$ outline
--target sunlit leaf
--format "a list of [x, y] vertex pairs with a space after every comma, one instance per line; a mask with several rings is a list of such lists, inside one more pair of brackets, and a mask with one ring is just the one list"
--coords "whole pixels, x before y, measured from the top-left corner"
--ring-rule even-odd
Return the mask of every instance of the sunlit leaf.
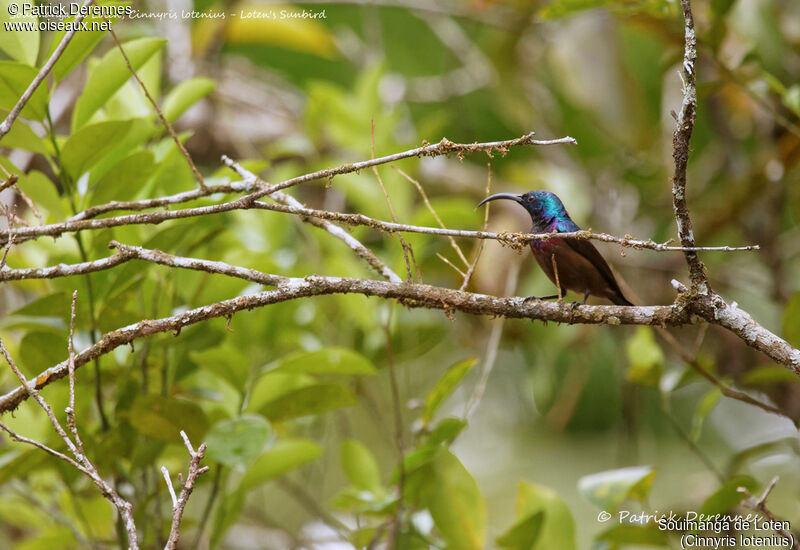
[[340, 451], [340, 461], [343, 469], [348, 479], [353, 486], [360, 490], [376, 493], [382, 489], [380, 472], [376, 461], [370, 450], [366, 448], [363, 444], [355, 440], [348, 440], [341, 443]]
[[[130, 71], [118, 48], [111, 48], [91, 71], [84, 88], [76, 104], [73, 112], [72, 125], [73, 131], [81, 128], [102, 105], [123, 85], [132, 77]], [[153, 38], [140, 38], [123, 43], [123, 48], [134, 70], [138, 69], [166, 44], [166, 40]]]
[[[37, 69], [29, 65], [13, 61], [0, 61], [0, 109], [11, 111], [38, 73]], [[21, 112], [22, 116], [36, 120], [41, 120], [45, 118], [48, 96], [48, 87], [46, 81], [40, 84]]]
[[216, 84], [212, 79], [203, 77], [197, 77], [179, 83], [166, 97], [162, 106], [161, 105], [162, 112], [167, 121], [172, 122], [176, 120], [190, 107], [195, 103], [210, 93], [214, 88]]
[[658, 384], [664, 364], [664, 355], [654, 337], [652, 327], [637, 327], [634, 337], [628, 340], [626, 347], [629, 363], [629, 368], [626, 375], [628, 380], [639, 384], [652, 386]]
[[304, 416], [315, 415], [341, 408], [353, 406], [356, 402], [355, 397], [349, 389], [342, 385], [333, 383], [320, 383], [294, 390], [266, 404], [259, 409], [260, 413], [273, 421], [281, 421]]
[[463, 378], [477, 362], [477, 357], [471, 357], [457, 362], [449, 367], [426, 397], [425, 406], [422, 417], [425, 424], [430, 423], [436, 411], [445, 399], [450, 396]]
[[544, 511], [538, 511], [518, 521], [507, 531], [502, 535], [496, 539], [497, 545], [503, 548], [507, 548], [513, 550], [530, 550], [534, 548], [540, 534], [544, 517]]
[[279, 441], [259, 457], [248, 469], [241, 481], [240, 487], [251, 489], [257, 485], [265, 483], [281, 476], [319, 457], [322, 453], [321, 448], [315, 443], [309, 440], [301, 439], [284, 439]]
[[[5, 29], [0, 34], [0, 49], [14, 60], [32, 66], [36, 65], [39, 50], [40, 36], [38, 26], [38, 19], [35, 15], [19, 13], [12, 17], [10, 11], [11, 0], [0, 0], [0, 25]], [[22, 25], [27, 23], [32, 25], [34, 29], [18, 30], [10, 30], [4, 26], [11, 22]]]
[[[571, 513], [565, 502], [554, 490], [541, 485], [529, 483], [519, 483], [516, 504], [516, 515], [519, 522], [539, 513], [543, 513], [543, 519], [532, 548], [538, 550], [548, 550], [552, 548], [558, 548], [564, 550], [572, 550], [577, 549], [575, 535], [575, 524]], [[529, 537], [533, 534], [533, 525], [529, 525], [527, 533]]]
[[655, 469], [649, 466], [638, 466], [600, 472], [582, 477], [578, 483], [578, 490], [583, 497], [593, 504], [606, 511], [615, 511], [626, 499], [639, 500], [645, 498], [649, 492], [655, 477]]

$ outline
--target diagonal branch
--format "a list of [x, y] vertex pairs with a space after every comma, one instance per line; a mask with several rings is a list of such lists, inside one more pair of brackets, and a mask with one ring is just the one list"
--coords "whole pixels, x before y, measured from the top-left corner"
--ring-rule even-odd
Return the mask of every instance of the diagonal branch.
[[38, 87], [45, 79], [63, 53], [68, 44], [80, 27], [79, 23], [85, 18], [87, 6], [93, 2], [93, 0], [85, 0], [81, 6], [79, 13], [75, 18], [73, 26], [64, 36], [50, 57], [20, 98], [0, 126], [0, 140], [8, 133], [17, 118], [24, 107], [33, 95]]

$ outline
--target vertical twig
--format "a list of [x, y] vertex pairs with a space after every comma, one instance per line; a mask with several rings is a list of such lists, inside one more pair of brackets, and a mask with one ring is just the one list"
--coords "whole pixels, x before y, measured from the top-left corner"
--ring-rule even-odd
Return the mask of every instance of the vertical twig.
[[[682, 67], [683, 101], [679, 112], [676, 117], [676, 128], [673, 135], [673, 156], [675, 167], [672, 185], [673, 205], [679, 239], [684, 247], [696, 247], [686, 199], [687, 167], [690, 148], [690, 141], [694, 126], [696, 115], [697, 102], [695, 64], [697, 57], [697, 44], [691, 7], [691, 0], [681, 0], [685, 25], [685, 46]], [[703, 295], [711, 292], [704, 266], [695, 250], [686, 250], [685, 254], [693, 287], [697, 288]]]

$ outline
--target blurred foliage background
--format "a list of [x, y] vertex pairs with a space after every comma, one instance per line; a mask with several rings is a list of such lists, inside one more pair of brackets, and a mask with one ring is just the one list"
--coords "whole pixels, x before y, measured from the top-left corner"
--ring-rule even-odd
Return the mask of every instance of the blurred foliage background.
[[[177, 431], [210, 445], [206, 461], [212, 468], [192, 495], [182, 529], [181, 548], [348, 548], [397, 538], [397, 548], [614, 548], [675, 543], [658, 528], [597, 521], [599, 510], [726, 512], [738, 506], [737, 485], [755, 490], [780, 475], [769, 505], [781, 518], [798, 519], [798, 379], [724, 331], [699, 325], [671, 331], [677, 345], [648, 328], [571, 326], [446, 315], [355, 296], [328, 296], [274, 305], [224, 320], [211, 321], [115, 351], [78, 372], [78, 419], [89, 457], [134, 505], [143, 548], [162, 546], [172, 513], [159, 466], [178, 472], [189, 462]], [[176, 127], [209, 184], [232, 179], [218, 160], [225, 153], [271, 182], [370, 157], [390, 154], [446, 137], [455, 142], [506, 140], [534, 130], [541, 139], [572, 135], [580, 145], [511, 150], [507, 155], [412, 159], [394, 165], [419, 182], [447, 228], [480, 229], [488, 178], [494, 191], [554, 190], [581, 227], [663, 241], [675, 236], [670, 183], [672, 112], [680, 107], [683, 23], [677, 1], [556, 0], [550, 4], [509, 0], [337, 2], [280, 4], [178, 0], [164, 3], [135, 1], [136, 18], [123, 17], [114, 26], [140, 76]], [[798, 168], [800, 153], [800, 3], [784, 0], [696, 1], [699, 106], [690, 159], [688, 197], [699, 245], [761, 245], [760, 252], [702, 253], [714, 288], [768, 328], [800, 346], [800, 254]], [[109, 36], [81, 32], [1, 145], [1, 162], [50, 223], [91, 205], [174, 193], [196, 187], [191, 171], [126, 69]], [[87, 276], [4, 284], [0, 290], [0, 334], [29, 377], [66, 358], [70, 295], [79, 289], [77, 349], [110, 330], [260, 289], [241, 281], [136, 262]], [[10, 267], [37, 267], [106, 257], [110, 240], [290, 275], [377, 276], [343, 244], [283, 213], [238, 211], [213, 216], [43, 238], [13, 247], [7, 259]], [[0, 445], [0, 548], [111, 548], [125, 543], [112, 509], [86, 479], [41, 452], [3, 439]], [[670, 279], [687, 280], [682, 254], [627, 250], [600, 244], [636, 304], [668, 304], [675, 298]], [[552, 286], [529, 256], [487, 241], [469, 290], [500, 295], [550, 295]], [[309, 206], [390, 219], [376, 176], [367, 170], [293, 188], [290, 193]], [[4, 117], [62, 35], [7, 32], [0, 37], [0, 108]], [[424, 283], [458, 288], [462, 278], [436, 255], [461, 265], [447, 239], [407, 234]], [[436, 226], [414, 185], [388, 165], [378, 168], [400, 222]], [[727, 398], [686, 364], [687, 356], [725, 382], [775, 402], [788, 419]], [[28, 402], [4, 420], [20, 433], [59, 446], [44, 414]], [[399, 273], [406, 273], [399, 240], [363, 227], [352, 232]], [[526, 231], [528, 216], [512, 205], [496, 204], [489, 221], [492, 231]], [[62, 380], [42, 392], [56, 411], [64, 411], [68, 390]], [[12, 189], [0, 196], [31, 224], [38, 221]], [[17, 386], [11, 371], [0, 369], [4, 390]], [[391, 370], [396, 374], [400, 407], [393, 406]], [[460, 242], [468, 258], [475, 258], [477, 242]], [[189, 205], [215, 204], [226, 197], [211, 196]], [[480, 374], [494, 366], [483, 394]], [[281, 12], [318, 16], [281, 18]]]

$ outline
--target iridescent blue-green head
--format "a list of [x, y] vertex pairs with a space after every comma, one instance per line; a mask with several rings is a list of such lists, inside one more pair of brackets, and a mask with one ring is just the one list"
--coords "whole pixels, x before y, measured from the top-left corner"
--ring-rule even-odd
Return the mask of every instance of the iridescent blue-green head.
[[566, 223], [570, 225], [575, 225], [567, 213], [561, 200], [552, 192], [541, 190], [536, 190], [520, 195], [509, 193], [498, 193], [485, 198], [478, 206], [492, 200], [503, 199], [513, 200], [525, 208], [530, 215], [533, 223], [533, 232], [552, 232], [557, 225]]

